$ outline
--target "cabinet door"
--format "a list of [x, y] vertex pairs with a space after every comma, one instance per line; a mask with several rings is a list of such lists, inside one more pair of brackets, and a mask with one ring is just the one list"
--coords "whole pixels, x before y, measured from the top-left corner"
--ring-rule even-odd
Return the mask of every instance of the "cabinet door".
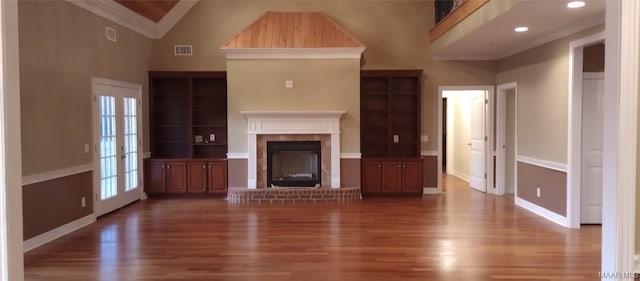
[[152, 160], [147, 160], [145, 167], [146, 168], [145, 175], [146, 180], [145, 183], [145, 191], [151, 193], [166, 192], [166, 184], [165, 163], [164, 161]]
[[186, 162], [171, 161], [166, 163], [166, 171], [167, 175], [166, 178], [167, 188], [167, 192], [186, 192]]
[[422, 174], [421, 170], [422, 170], [421, 160], [416, 160], [414, 161], [403, 161], [402, 167], [403, 171], [402, 176], [403, 181], [402, 186], [402, 191], [406, 193], [422, 193]]
[[369, 192], [373, 193], [381, 191], [381, 173], [382, 167], [380, 161], [368, 160], [364, 160], [362, 167], [362, 192]]
[[205, 192], [206, 190], [207, 163], [203, 161], [188, 161], [188, 180], [187, 191], [195, 193], [201, 192]]
[[400, 192], [402, 191], [401, 187], [402, 181], [401, 182], [402, 168], [402, 161], [382, 161], [382, 192]]
[[220, 161], [218, 162], [208, 162], [208, 192], [225, 192], [227, 188], [227, 161]]

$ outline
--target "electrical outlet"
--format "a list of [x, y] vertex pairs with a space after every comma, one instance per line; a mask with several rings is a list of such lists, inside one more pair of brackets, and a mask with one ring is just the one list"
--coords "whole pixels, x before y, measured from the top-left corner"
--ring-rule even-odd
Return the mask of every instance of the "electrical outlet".
[[537, 197], [539, 198], [541, 195], [541, 188], [539, 187], [537, 187]]
[[293, 80], [285, 80], [285, 88], [293, 88], [294, 86]]
[[82, 208], [86, 207], [86, 197], [81, 197], [81, 207], [84, 207]]

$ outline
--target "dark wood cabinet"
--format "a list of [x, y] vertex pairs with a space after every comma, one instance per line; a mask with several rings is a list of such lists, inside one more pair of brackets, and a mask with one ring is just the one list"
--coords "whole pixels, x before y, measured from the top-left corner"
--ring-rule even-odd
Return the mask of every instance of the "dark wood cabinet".
[[189, 161], [187, 165], [188, 167], [188, 187], [187, 191], [191, 193], [202, 193], [206, 192], [207, 188], [207, 162], [203, 161]]
[[213, 193], [225, 193], [227, 186], [227, 160], [216, 160], [206, 161], [192, 160], [188, 162], [189, 179], [188, 177], [188, 192], [195, 193], [202, 193], [206, 192]]
[[361, 70], [360, 100], [361, 108], [361, 150], [363, 159], [362, 164], [362, 194], [422, 194], [422, 161], [420, 157], [421, 143], [421, 127], [420, 123], [421, 107], [422, 70]]
[[151, 159], [145, 162], [145, 191], [152, 193], [225, 193], [227, 188], [227, 96], [226, 71], [210, 72], [183, 72], [149, 71], [150, 97], [150, 119]]
[[146, 171], [146, 176], [145, 191], [149, 193], [178, 193], [185, 192], [187, 184], [186, 171], [186, 165], [184, 161], [177, 161], [162, 159], [148, 159], [145, 161]]
[[207, 191], [210, 193], [225, 193], [227, 188], [227, 161], [216, 161], [214, 162], [207, 162]]
[[362, 178], [362, 192], [365, 194], [422, 194], [422, 159], [380, 159], [367, 159], [363, 160]]

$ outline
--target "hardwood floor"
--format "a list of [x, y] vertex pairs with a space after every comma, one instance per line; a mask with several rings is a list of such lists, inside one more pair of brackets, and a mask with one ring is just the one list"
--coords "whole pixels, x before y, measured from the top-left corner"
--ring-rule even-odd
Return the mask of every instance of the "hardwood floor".
[[360, 280], [364, 281], [391, 280], [599, 280], [601, 226], [585, 226], [579, 230], [565, 229], [515, 206], [511, 198], [490, 196], [471, 190], [466, 183], [452, 177], [445, 177], [447, 194], [426, 196], [422, 198], [374, 198], [345, 204], [331, 203], [270, 205], [228, 203], [222, 199], [166, 199], [141, 201], [100, 219], [96, 223], [25, 254], [25, 280], [89, 280], [258, 280], [262, 281], [281, 280]]

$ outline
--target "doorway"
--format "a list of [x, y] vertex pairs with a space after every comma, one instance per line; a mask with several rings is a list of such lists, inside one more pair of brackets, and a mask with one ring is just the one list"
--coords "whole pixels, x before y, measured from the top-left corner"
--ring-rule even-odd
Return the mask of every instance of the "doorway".
[[94, 213], [98, 216], [108, 213], [141, 198], [141, 178], [142, 156], [140, 151], [142, 138], [141, 133], [142, 124], [140, 116], [140, 104], [141, 86], [107, 79], [93, 78], [94, 125], [94, 163], [96, 167], [94, 177], [95, 208]]
[[[604, 31], [570, 43], [569, 114], [568, 170], [567, 177], [567, 226], [573, 228], [579, 228], [581, 223], [602, 223], [602, 194], [603, 174], [602, 158], [604, 129], [601, 123], [604, 119], [604, 80], [594, 79], [593, 75], [604, 77], [604, 74], [586, 74], [593, 71], [604, 71], [604, 43]], [[592, 55], [594, 49], [600, 49], [597, 56]], [[593, 46], [600, 46], [595, 48], [589, 48]]]
[[[442, 141], [439, 145], [439, 173], [444, 172], [455, 176], [468, 182], [471, 187], [482, 192], [487, 192], [487, 175], [489, 168], [487, 164], [488, 139], [486, 134], [489, 123], [487, 98], [493, 90], [492, 86], [472, 86], [468, 87], [440, 87], [439, 110], [439, 135]], [[441, 181], [437, 186], [441, 193]]]
[[517, 167], [516, 163], [517, 147], [517, 83], [506, 83], [497, 86], [496, 105], [496, 169], [495, 173], [496, 177], [496, 195], [515, 195], [517, 187]]

